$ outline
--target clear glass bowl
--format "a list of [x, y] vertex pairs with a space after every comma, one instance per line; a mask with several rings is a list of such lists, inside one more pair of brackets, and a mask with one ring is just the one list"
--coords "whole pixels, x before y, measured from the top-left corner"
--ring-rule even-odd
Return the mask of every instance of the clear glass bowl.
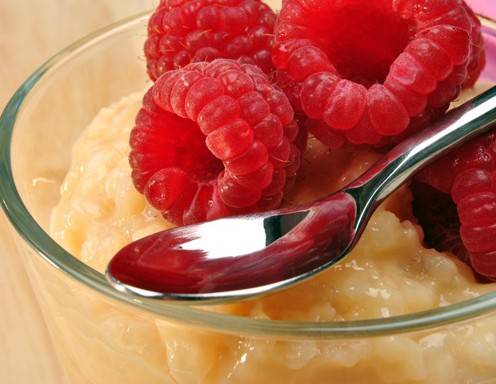
[[[59, 199], [59, 188], [69, 165], [72, 144], [99, 109], [132, 92], [144, 89], [147, 83], [142, 52], [148, 14], [143, 14], [116, 24], [89, 36], [64, 50], [36, 71], [19, 89], [9, 102], [0, 120], [0, 196], [3, 207], [20, 237], [16, 236], [19, 254], [22, 258], [43, 312], [60, 360], [72, 383], [289, 383], [368, 382], [406, 383], [432, 382], [441, 383], [467, 382], [476, 383], [496, 377], [496, 346], [490, 351], [468, 343], [470, 332], [486, 332], [489, 339], [496, 337], [496, 292], [454, 305], [419, 313], [382, 319], [336, 322], [294, 322], [238, 317], [195, 308], [133, 298], [112, 289], [101, 274], [81, 262], [63, 249], [47, 234], [50, 211]], [[496, 27], [490, 20], [484, 20], [489, 62], [484, 78], [494, 81], [496, 70], [494, 38]], [[453, 354], [442, 358], [447, 339], [461, 361], [474, 360], [462, 374]]]

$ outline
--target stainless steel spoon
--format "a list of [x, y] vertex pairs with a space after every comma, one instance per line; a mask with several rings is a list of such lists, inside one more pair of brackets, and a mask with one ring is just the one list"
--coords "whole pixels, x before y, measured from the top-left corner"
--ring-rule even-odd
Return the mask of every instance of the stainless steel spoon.
[[107, 278], [116, 289], [143, 297], [202, 304], [245, 298], [275, 291], [308, 278], [342, 260], [358, 241], [369, 218], [378, 205], [382, 201], [422, 167], [461, 144], [493, 127], [496, 121], [496, 86], [481, 95], [446, 114], [429, 129], [419, 133], [398, 145], [377, 162], [372, 168], [343, 190], [319, 201], [303, 206], [244, 216], [232, 217], [173, 229], [157, 233], [132, 243], [122, 249], [111, 261], [107, 270]]

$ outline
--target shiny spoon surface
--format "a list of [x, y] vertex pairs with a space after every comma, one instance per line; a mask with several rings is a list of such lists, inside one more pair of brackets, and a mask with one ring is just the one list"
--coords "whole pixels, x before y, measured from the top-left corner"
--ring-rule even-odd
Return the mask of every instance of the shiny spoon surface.
[[107, 267], [107, 278], [114, 288], [138, 296], [190, 303], [205, 304], [250, 297], [271, 292], [303, 280], [341, 261], [357, 242], [372, 213], [380, 203], [422, 167], [466, 141], [496, 126], [496, 86], [481, 95], [446, 114], [430, 127], [396, 146], [349, 186], [325, 198], [303, 206], [223, 219], [166, 230], [133, 242], [118, 252]]

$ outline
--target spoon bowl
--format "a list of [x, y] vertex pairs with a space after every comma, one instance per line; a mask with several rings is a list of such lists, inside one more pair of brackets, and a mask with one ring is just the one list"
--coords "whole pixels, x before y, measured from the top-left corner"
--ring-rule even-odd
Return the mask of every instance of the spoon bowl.
[[357, 242], [375, 208], [388, 196], [424, 166], [468, 140], [491, 129], [496, 121], [496, 86], [481, 95], [446, 114], [431, 127], [409, 138], [396, 146], [349, 186], [341, 191], [313, 203], [298, 207], [250, 215], [233, 217], [163, 231], [133, 242], [118, 252], [111, 261], [105, 275], [114, 288], [138, 296], [185, 302], [215, 303], [222, 301], [246, 298], [275, 291], [308, 278], [342, 260]]
[[297, 208], [272, 211], [240, 217], [231, 217], [210, 222], [208, 226], [197, 224], [173, 229], [149, 236], [127, 246], [116, 255], [108, 267], [107, 275], [115, 287], [122, 290], [149, 297], [180, 300], [210, 300], [232, 298], [238, 299], [282, 288], [312, 275], [332, 264], [345, 255], [352, 242], [356, 225], [356, 202], [350, 193], [340, 192], [314, 204]]

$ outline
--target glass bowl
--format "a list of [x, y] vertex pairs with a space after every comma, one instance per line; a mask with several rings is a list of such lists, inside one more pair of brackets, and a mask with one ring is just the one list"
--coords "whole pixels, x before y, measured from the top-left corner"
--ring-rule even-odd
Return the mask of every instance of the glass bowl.
[[[42, 310], [59, 358], [71, 383], [278, 383], [385, 382], [390, 383], [451, 382], [482, 382], [496, 377], [496, 292], [438, 309], [381, 319], [333, 322], [300, 322], [247, 318], [191, 307], [129, 297], [112, 289], [102, 275], [68, 253], [47, 234], [50, 212], [59, 199], [59, 189], [69, 165], [72, 144], [100, 109], [125, 95], [142, 90], [148, 85], [142, 51], [148, 14], [142, 14], [118, 23], [85, 38], [65, 49], [37, 70], [16, 92], [3, 112], [0, 122], [0, 194], [2, 206], [20, 237], [16, 236], [19, 256], [23, 261]], [[488, 51], [488, 65], [483, 77], [495, 82], [496, 25], [488, 19], [483, 19]], [[487, 345], [470, 343], [470, 334], [482, 332]], [[450, 348], [450, 354], [443, 354], [444, 348]]]

